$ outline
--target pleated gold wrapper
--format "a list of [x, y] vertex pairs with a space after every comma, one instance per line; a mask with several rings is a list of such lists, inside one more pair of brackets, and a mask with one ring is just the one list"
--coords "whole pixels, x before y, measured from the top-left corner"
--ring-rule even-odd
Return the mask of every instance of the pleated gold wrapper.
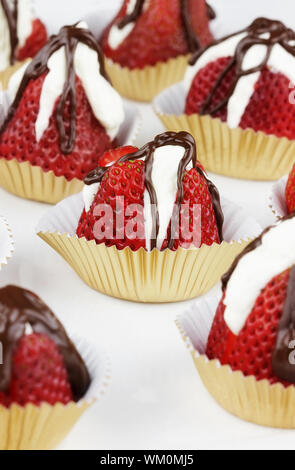
[[230, 366], [220, 364], [219, 360], [209, 360], [205, 354], [206, 345], [208, 336], [218, 303], [217, 299], [207, 298], [198, 300], [192, 308], [177, 319], [176, 323], [185, 342], [192, 356], [195, 365], [204, 385], [217, 402], [226, 410], [232, 414], [247, 421], [260, 425], [281, 428], [295, 428], [295, 417], [294, 413], [295, 401], [295, 386], [286, 388], [279, 384], [270, 385], [267, 380], [257, 381], [254, 376], [245, 377], [241, 372], [232, 370]]
[[[140, 302], [173, 302], [185, 300], [204, 294], [214, 286], [236, 257], [249, 242], [251, 237], [260, 232], [260, 227], [251, 218], [247, 218], [243, 212], [230, 202], [222, 206], [227, 220], [229, 242], [224, 241], [221, 245], [215, 244], [211, 246], [203, 245], [198, 249], [179, 249], [175, 252], [168, 250], [161, 251], [155, 250], [149, 253], [142, 249], [135, 252], [128, 248], [119, 251], [116, 247], [107, 247], [103, 244], [98, 245], [94, 241], [88, 241], [84, 238], [78, 238], [75, 234], [79, 219], [83, 209], [83, 200], [81, 195], [75, 195], [59, 204], [50, 210], [39, 223], [37, 229], [37, 234], [68, 262], [84, 282], [92, 288], [108, 295], [122, 299]], [[240, 226], [239, 221], [247, 226], [251, 225], [248, 230], [237, 233], [236, 228]], [[234, 232], [237, 236], [237, 240], [240, 240], [239, 234], [244, 233], [245, 237], [244, 241], [229, 241], [234, 239]]]
[[91, 381], [90, 388], [85, 397], [77, 403], [71, 402], [65, 405], [59, 403], [52, 406], [46, 403], [43, 404], [39, 407], [32, 404], [28, 404], [23, 407], [15, 404], [8, 408], [0, 406], [0, 450], [48, 450], [56, 448], [72, 429], [84, 412], [104, 394], [110, 380], [110, 368], [108, 358], [104, 357], [104, 353], [98, 352], [95, 346], [91, 346], [84, 340], [80, 340], [75, 343], [87, 366], [91, 377]]
[[86, 402], [79, 406], [75, 403], [71, 403], [67, 405], [57, 404], [53, 406], [45, 404], [39, 407], [30, 404], [22, 407], [13, 404], [9, 410], [0, 405], [0, 450], [49, 450], [55, 448], [66, 436], [84, 412], [90, 405]]
[[52, 171], [44, 172], [40, 166], [33, 166], [28, 162], [19, 162], [16, 160], [7, 160], [0, 157], [0, 186], [9, 192], [23, 198], [46, 203], [55, 204], [66, 197], [73, 194], [77, 193], [83, 189], [83, 182], [77, 179], [68, 182], [64, 176], [57, 177]]
[[171, 131], [186, 131], [192, 134], [196, 140], [198, 148], [198, 158], [206, 170], [231, 177], [254, 180], [277, 180], [290, 171], [295, 161], [295, 141], [268, 135], [262, 132], [255, 132], [251, 129], [244, 130], [240, 128], [231, 129], [227, 124], [218, 119], [196, 114], [188, 115], [184, 114], [186, 93], [183, 83], [179, 83], [162, 92], [154, 101], [154, 110], [166, 128]]
[[187, 66], [189, 55], [185, 55], [170, 59], [166, 62], [159, 62], [153, 66], [147, 66], [142, 69], [134, 69], [132, 70], [126, 67], [123, 67], [107, 58], [106, 60], [106, 69], [108, 74], [115, 89], [123, 96], [129, 99], [140, 101], [149, 102], [163, 90], [173, 84], [183, 79]]

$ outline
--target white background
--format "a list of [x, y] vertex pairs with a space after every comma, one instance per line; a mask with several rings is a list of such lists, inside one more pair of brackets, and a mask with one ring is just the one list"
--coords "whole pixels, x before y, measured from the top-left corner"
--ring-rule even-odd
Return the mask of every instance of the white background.
[[[174, 323], [175, 317], [186, 309], [190, 302], [165, 305], [144, 305], [121, 301], [104, 296], [88, 288], [59, 256], [34, 234], [34, 228], [48, 206], [16, 198], [0, 189], [0, 214], [6, 216], [14, 233], [15, 243], [15, 253], [8, 265], [0, 272], [0, 284], [14, 283], [33, 290], [42, 297], [61, 318], [65, 326], [73, 324], [79, 333], [95, 341], [109, 353], [112, 365], [112, 381], [103, 399], [85, 414], [62, 445], [62, 449], [222, 449], [246, 448], [269, 449], [294, 447], [294, 431], [264, 428], [244, 422], [230, 415], [217, 405], [203, 386]], [[294, 0], [210, 0], [220, 16], [213, 27], [217, 35], [231, 32], [244, 26], [257, 16], [278, 17], [295, 28], [295, 9]], [[210, 175], [222, 194], [241, 205], [258, 220], [263, 228], [275, 220], [268, 206], [268, 199], [272, 183], [248, 182]], [[118, 0], [35, 0], [39, 14], [52, 32], [64, 23], [74, 22], [86, 15], [96, 6], [105, 5], [118, 6]], [[141, 145], [164, 129], [148, 105], [140, 105], [144, 120], [143, 129], [136, 144]]]

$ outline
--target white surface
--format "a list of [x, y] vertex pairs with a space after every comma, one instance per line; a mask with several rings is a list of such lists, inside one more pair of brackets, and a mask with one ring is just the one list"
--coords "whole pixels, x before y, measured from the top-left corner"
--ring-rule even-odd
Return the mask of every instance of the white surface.
[[[112, 369], [112, 382], [103, 399], [85, 414], [62, 445], [63, 449], [223, 449], [285, 449], [294, 447], [294, 431], [264, 428], [244, 422], [230, 415], [217, 405], [202, 385], [191, 359], [174, 324], [175, 317], [187, 309], [190, 302], [168, 305], [144, 305], [125, 302], [106, 297], [89, 289], [60, 257], [34, 234], [34, 228], [48, 207], [44, 205], [17, 198], [0, 189], [0, 212], [7, 217], [15, 236], [15, 253], [8, 265], [0, 273], [0, 286], [12, 282], [34, 290], [47, 302], [60, 317], [66, 327], [75, 324], [81, 335], [87, 335], [90, 341], [95, 341], [111, 355]], [[268, 207], [272, 183], [264, 183], [235, 180], [215, 175], [212, 178], [224, 196], [232, 199], [253, 214], [264, 227], [276, 219]], [[219, 7], [228, 26], [227, 32], [240, 27], [258, 15], [278, 16], [285, 20], [292, 18], [295, 8], [293, 0], [284, 0], [280, 3], [267, 0], [248, 1], [240, 0], [211, 0], [212, 5]], [[98, 0], [52, 0], [37, 0], [38, 9], [44, 6], [44, 18], [53, 25], [64, 21], [64, 16], [68, 16], [68, 23], [82, 17], [74, 12], [76, 7], [81, 9], [97, 4]], [[149, 107], [141, 105], [144, 115], [144, 126], [138, 140], [139, 146], [163, 129]], [[220, 19], [215, 26], [220, 29]], [[70, 5], [68, 10], [63, 6]]]

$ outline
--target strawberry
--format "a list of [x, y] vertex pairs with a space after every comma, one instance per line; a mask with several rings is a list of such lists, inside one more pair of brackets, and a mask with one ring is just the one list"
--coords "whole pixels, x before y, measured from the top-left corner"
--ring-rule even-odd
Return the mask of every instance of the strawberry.
[[219, 304], [210, 332], [207, 344], [206, 353], [209, 359], [218, 359], [223, 365], [227, 364], [234, 370], [239, 370], [246, 376], [252, 375], [258, 380], [266, 379], [271, 383], [280, 382], [287, 386], [289, 384], [275, 376], [272, 370], [272, 355], [275, 345], [279, 322], [282, 315], [286, 296], [290, 270], [286, 271], [274, 277], [265, 287], [257, 298], [253, 308], [249, 315], [243, 328], [238, 335], [234, 335], [228, 327], [224, 319], [225, 306], [223, 302], [224, 296]]
[[[144, 232], [144, 222], [143, 213], [145, 184], [144, 163], [138, 160], [132, 162], [130, 160], [123, 163], [114, 164], [105, 175], [90, 209], [87, 213], [84, 211], [79, 222], [76, 234], [80, 237], [84, 237], [88, 240], [95, 239], [94, 229], [95, 225], [100, 219], [94, 215], [95, 207], [99, 204], [108, 204], [113, 209], [113, 230], [111, 234], [107, 227], [105, 229], [106, 237], [101, 240], [95, 240], [99, 243], [104, 243], [108, 246], [115, 245], [118, 249], [122, 249], [128, 246], [134, 251], [138, 250], [141, 247], [145, 247], [145, 242], [144, 237], [141, 239], [129, 239], [125, 230], [123, 239], [116, 240], [116, 233], [117, 229], [125, 228], [128, 221], [134, 217], [134, 215], [124, 217], [123, 227], [116, 227], [116, 211], [120, 213], [125, 212], [127, 207], [132, 204], [136, 204], [139, 211], [138, 218], [138, 231]], [[119, 208], [118, 205], [118, 197], [124, 197], [124, 201], [119, 201]]]
[[288, 212], [291, 213], [295, 211], [295, 163], [289, 175], [285, 191], [286, 205], [287, 203]]
[[[46, 74], [30, 81], [24, 92], [18, 107], [12, 118], [0, 136], [0, 155], [8, 160], [15, 159], [19, 162], [27, 161], [34, 166], [39, 166], [46, 172], [52, 170], [56, 176], [63, 176], [69, 181], [75, 178], [82, 180], [86, 174], [97, 166], [99, 158], [106, 150], [112, 147], [112, 143], [104, 128], [94, 116], [85, 93], [80, 79], [76, 76], [77, 105], [75, 146], [72, 153], [66, 155], [61, 152], [59, 142], [59, 135], [54, 112], [51, 117], [49, 125], [39, 142], [36, 141], [35, 124], [39, 110], [39, 103], [42, 87]], [[65, 120], [69, 123], [69, 100], [67, 100], [65, 115]]]
[[[189, 115], [195, 113], [199, 113], [212, 88], [216, 82], [221, 73], [226, 67], [230, 61], [231, 57], [224, 57], [210, 63], [199, 71], [194, 79], [186, 99], [185, 113]], [[234, 77], [233, 68], [224, 78], [213, 97], [212, 106], [213, 107], [224, 99], [232, 84]], [[217, 117], [224, 121], [227, 119], [227, 110], [225, 106], [224, 108], [217, 112], [211, 117]]]
[[[138, 68], [143, 68], [148, 65], [153, 65], [160, 61], [166, 61], [171, 58], [188, 53], [189, 51], [188, 43], [181, 15], [181, 0], [151, 0], [145, 5], [141, 14], [137, 19], [134, 28], [124, 41], [115, 49], [111, 48], [108, 41], [109, 33], [112, 26], [117, 23], [126, 16], [128, 0], [125, 0], [121, 9], [118, 14], [112, 22], [106, 29], [102, 36], [101, 43], [105, 55], [122, 66], [125, 66], [131, 69]], [[212, 40], [212, 36], [209, 29], [208, 22], [208, 14], [205, 0], [188, 0], [188, 6], [190, 14], [191, 24], [201, 46], [209, 44]]]
[[33, 58], [45, 44], [47, 40], [47, 34], [46, 29], [43, 23], [39, 19], [35, 19], [33, 22], [31, 35], [28, 37], [25, 43], [17, 52], [17, 60], [22, 61], [28, 58]]
[[19, 341], [15, 349], [12, 360], [12, 376], [8, 394], [0, 393], [0, 403], [6, 407], [15, 402], [21, 406], [31, 403], [38, 406], [45, 402], [51, 405], [57, 403], [68, 404], [73, 398], [67, 372], [64, 363], [63, 358], [56, 345], [47, 335], [34, 333], [29, 335], [24, 335]]
[[[89, 211], [83, 211], [78, 225], [77, 232], [78, 237], [84, 237], [88, 240], [94, 240], [98, 243], [104, 243], [108, 246], [114, 245], [119, 249], [123, 249], [128, 246], [134, 251], [146, 247], [145, 232], [144, 209], [145, 175], [145, 163], [139, 159], [134, 161], [116, 162], [105, 174]], [[199, 224], [198, 215], [193, 213], [193, 204], [201, 204], [201, 244], [210, 245], [215, 242], [220, 244], [220, 240], [212, 200], [205, 177], [194, 168], [186, 171], [183, 181], [183, 198], [181, 203], [189, 206], [189, 227], [190, 231]], [[98, 239], [95, 235], [95, 224], [100, 222], [101, 216], [95, 214], [95, 208], [100, 204], [106, 204], [112, 207], [113, 215], [112, 225], [105, 227], [105, 237]], [[126, 215], [120, 228], [116, 226], [116, 215], [126, 211], [131, 204], [136, 204], [138, 209], [137, 220], [137, 233], [141, 234], [140, 238], [129, 237], [126, 228], [127, 223], [133, 218], [135, 214]], [[180, 224], [180, 238], [174, 241], [173, 251], [180, 247], [188, 248], [193, 240], [193, 234], [188, 240], [182, 230], [182, 224]], [[167, 239], [163, 242], [162, 249], [167, 248], [171, 227], [171, 221], [167, 231]], [[116, 239], [117, 230], [124, 230], [124, 239]], [[118, 197], [124, 197], [124, 204], [120, 200], [118, 205]], [[127, 148], [123, 148], [121, 152], [126, 152]], [[178, 198], [175, 194], [175, 204]], [[181, 216], [184, 209], [181, 207]]]
[[122, 157], [127, 154], [135, 153], [138, 149], [136, 147], [130, 146], [123, 146], [125, 147], [120, 147], [115, 149], [111, 149], [104, 153], [102, 157], [99, 160], [99, 165], [103, 167], [108, 166], [112, 163], [116, 162], [117, 161]]
[[[289, 86], [290, 80], [281, 73], [275, 72], [265, 67], [261, 73], [249, 102], [240, 121], [239, 126], [243, 129], [251, 128], [255, 131], [260, 131], [280, 137], [286, 137], [289, 139], [295, 139], [295, 107], [290, 101], [290, 90]], [[229, 63], [231, 57], [224, 57], [205, 65], [196, 75], [187, 96], [185, 110], [186, 114], [200, 113], [203, 105], [208, 97], [216, 82], [222, 72]], [[225, 76], [214, 94], [210, 108], [212, 109], [224, 99], [228, 97], [228, 93], [234, 83], [235, 75], [235, 70], [233, 66]], [[210, 116], [219, 118], [223, 121], [227, 121], [227, 103], [222, 108]]]

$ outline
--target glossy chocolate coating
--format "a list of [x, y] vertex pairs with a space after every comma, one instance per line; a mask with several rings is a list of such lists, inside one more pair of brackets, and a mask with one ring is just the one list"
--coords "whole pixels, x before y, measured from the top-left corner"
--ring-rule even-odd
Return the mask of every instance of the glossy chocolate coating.
[[[134, 153], [126, 155], [119, 159], [115, 164], [129, 160], [143, 159], [145, 162], [145, 185], [150, 197], [151, 205], [157, 209], [152, 211], [153, 227], [152, 233], [156, 234], [155, 239], [151, 239], [151, 249], [156, 248], [156, 241], [159, 231], [159, 223], [158, 204], [156, 192], [152, 182], [152, 177], [151, 177], [154, 159], [154, 153], [157, 148], [169, 145], [182, 146], [185, 150], [184, 155], [180, 162], [178, 170], [177, 185], [178, 195], [176, 203], [177, 209], [172, 217], [170, 238], [168, 242], [168, 248], [172, 249], [174, 245], [175, 239], [173, 238], [174, 228], [177, 223], [179, 210], [183, 196], [183, 180], [186, 169], [190, 163], [207, 182], [209, 191], [211, 195], [217, 225], [219, 234], [220, 242], [223, 240], [222, 230], [224, 218], [223, 213], [221, 208], [219, 192], [215, 186], [206, 176], [197, 164], [196, 144], [192, 135], [186, 132], [166, 132], [154, 137], [156, 138]], [[99, 167], [89, 173], [84, 180], [85, 184], [88, 185], [101, 182], [103, 177], [110, 167]]]
[[3, 353], [3, 363], [0, 367], [0, 391], [4, 392], [8, 391], [11, 379], [12, 367], [12, 358], [14, 350], [19, 340], [25, 333], [26, 324], [30, 325], [34, 333], [39, 333], [47, 335], [57, 346], [63, 357], [74, 399], [77, 401], [85, 395], [90, 383], [90, 377], [87, 369], [80, 355], [66, 333], [62, 325], [49, 308], [34, 293], [16, 286], [10, 285], [0, 289], [0, 341], [2, 345]]
[[[0, 130], [1, 134], [12, 118], [19, 104], [25, 90], [31, 79], [36, 79], [48, 71], [47, 62], [53, 54], [62, 47], [65, 48], [67, 71], [67, 75], [63, 90], [58, 104], [55, 111], [56, 120], [59, 136], [59, 140], [60, 148], [63, 154], [70, 154], [74, 149], [76, 137], [76, 91], [74, 61], [74, 53], [79, 42], [86, 45], [97, 53], [100, 69], [100, 74], [108, 80], [104, 65], [104, 59], [100, 48], [95, 38], [89, 30], [77, 27], [77, 25], [71, 26], [64, 26], [60, 31], [58, 35], [51, 36], [46, 44], [31, 62], [26, 69], [15, 98], [8, 111], [7, 116]], [[65, 112], [66, 104], [69, 99], [69, 112], [70, 118], [69, 127], [65, 123]]]

